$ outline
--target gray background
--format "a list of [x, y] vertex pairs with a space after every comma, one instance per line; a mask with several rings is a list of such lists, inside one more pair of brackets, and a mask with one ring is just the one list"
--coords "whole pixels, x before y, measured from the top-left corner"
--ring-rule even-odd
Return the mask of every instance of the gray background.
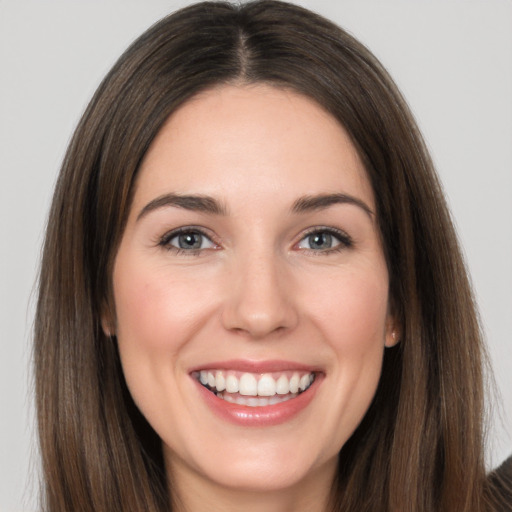
[[[448, 197], [465, 251], [475, 288], [501, 398], [493, 400], [488, 455], [488, 466], [497, 464], [512, 452], [512, 4], [511, 0], [356, 0], [298, 2], [331, 18], [365, 42], [386, 65], [409, 101], [430, 147]], [[59, 165], [75, 124], [98, 83], [127, 45], [158, 18], [190, 2], [109, 0], [72, 1], [0, 0], [0, 232], [1, 242], [0, 265], [0, 512], [34, 511], [37, 486], [37, 451], [34, 434], [29, 361], [35, 278], [47, 210]]]

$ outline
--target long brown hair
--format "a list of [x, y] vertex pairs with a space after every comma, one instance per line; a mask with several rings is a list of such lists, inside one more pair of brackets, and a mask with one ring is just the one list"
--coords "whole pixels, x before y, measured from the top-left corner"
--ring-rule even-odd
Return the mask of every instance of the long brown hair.
[[40, 276], [34, 351], [38, 420], [44, 479], [43, 508], [49, 512], [80, 511], [170, 511], [172, 501], [163, 462], [160, 440], [134, 405], [125, 384], [115, 342], [104, 335], [99, 316], [113, 306], [111, 281], [113, 264], [126, 219], [140, 162], [168, 115], [200, 91], [224, 83], [263, 83], [289, 88], [316, 100], [347, 129], [363, 160], [376, 197], [377, 212], [390, 278], [390, 301], [401, 324], [401, 342], [396, 348], [386, 349], [380, 383], [373, 402], [361, 424], [340, 452], [337, 478], [333, 485], [332, 510], [355, 511], [476, 512], [487, 510], [482, 436], [483, 388], [481, 336], [469, 283], [450, 217], [431, 161], [408, 107], [384, 68], [363, 45], [332, 23], [300, 7], [276, 1], [264, 0], [237, 6], [222, 2], [205, 2], [181, 10], [155, 24], [124, 53], [101, 84], [78, 125], [64, 160], [49, 218]]

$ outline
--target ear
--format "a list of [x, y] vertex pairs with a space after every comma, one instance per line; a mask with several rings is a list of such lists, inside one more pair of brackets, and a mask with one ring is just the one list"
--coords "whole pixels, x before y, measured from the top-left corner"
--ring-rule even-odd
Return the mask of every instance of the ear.
[[385, 347], [389, 348], [395, 346], [400, 342], [402, 335], [402, 331], [401, 327], [396, 319], [393, 315], [389, 314], [386, 323]]
[[107, 303], [108, 302], [103, 302], [101, 309], [101, 325], [103, 332], [106, 337], [110, 337], [115, 336], [116, 332], [115, 325], [114, 316], [111, 309]]

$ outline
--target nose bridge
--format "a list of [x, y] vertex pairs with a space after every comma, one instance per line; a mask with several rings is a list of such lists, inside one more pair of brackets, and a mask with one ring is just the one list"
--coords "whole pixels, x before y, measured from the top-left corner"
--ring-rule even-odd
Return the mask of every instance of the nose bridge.
[[259, 250], [245, 250], [236, 257], [230, 270], [231, 276], [228, 280], [228, 298], [225, 305], [224, 316], [225, 327], [231, 330], [243, 331], [255, 338], [259, 338], [276, 331], [293, 327], [297, 320], [297, 315], [290, 292], [291, 285], [285, 263], [269, 245]]

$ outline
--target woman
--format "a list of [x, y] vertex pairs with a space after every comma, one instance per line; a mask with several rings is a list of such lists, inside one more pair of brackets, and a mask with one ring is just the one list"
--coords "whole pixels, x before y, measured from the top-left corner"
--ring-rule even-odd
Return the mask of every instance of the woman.
[[492, 481], [485, 480], [482, 446], [482, 348], [474, 306], [462, 258], [435, 173], [411, 115], [386, 71], [362, 45], [326, 20], [289, 4], [263, 1], [237, 7], [222, 3], [204, 3], [184, 9], [155, 25], [127, 50], [100, 86], [83, 117], [68, 150], [53, 201], [42, 264], [35, 342], [38, 413], [47, 510], [347, 510], [484, 511], [498, 507]]

